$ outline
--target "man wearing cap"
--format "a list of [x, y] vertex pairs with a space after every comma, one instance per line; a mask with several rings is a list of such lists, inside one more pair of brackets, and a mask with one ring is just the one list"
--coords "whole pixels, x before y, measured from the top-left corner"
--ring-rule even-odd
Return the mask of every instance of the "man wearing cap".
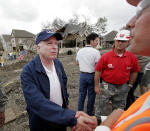
[[61, 63], [58, 59], [56, 59], [58, 48], [57, 41], [62, 39], [62, 36], [58, 33], [54, 33], [49, 30], [44, 30], [37, 35], [36, 39], [37, 53], [38, 53], [36, 57], [26, 65], [25, 66], [21, 74], [21, 82], [24, 95], [27, 105], [27, 109], [29, 116], [29, 120], [30, 130], [33, 131], [66, 131], [66, 127], [69, 126], [71, 127], [76, 125], [77, 127], [82, 126], [83, 129], [92, 130], [92, 129], [93, 128], [88, 126], [84, 123], [88, 121], [90, 122], [91, 120], [87, 118], [88, 119], [83, 119], [83, 117], [75, 118], [76, 112], [72, 110], [67, 109], [69, 103], [68, 102], [68, 95], [66, 86], [67, 82], [67, 77], [65, 73], [64, 69]]
[[[120, 30], [122, 31], [118, 32], [115, 38], [115, 41], [113, 50], [108, 52], [103, 55], [97, 64], [95, 68], [96, 69], [95, 76], [95, 90], [96, 94], [100, 95], [99, 101], [100, 103], [96, 105], [96, 116], [102, 115], [106, 115], [110, 114], [113, 110], [119, 108], [124, 109], [124, 108], [126, 104], [126, 100], [129, 89], [133, 87], [132, 86], [135, 80], [136, 80], [137, 74], [139, 71], [139, 67], [138, 62], [136, 56], [129, 52], [124, 49], [128, 46], [128, 42], [130, 38], [129, 31], [127, 30]], [[101, 85], [99, 85], [99, 80], [100, 76], [103, 80]], [[110, 103], [111, 101], [112, 105], [112, 110], [109, 109]], [[128, 80], [130, 82], [127, 84]]]

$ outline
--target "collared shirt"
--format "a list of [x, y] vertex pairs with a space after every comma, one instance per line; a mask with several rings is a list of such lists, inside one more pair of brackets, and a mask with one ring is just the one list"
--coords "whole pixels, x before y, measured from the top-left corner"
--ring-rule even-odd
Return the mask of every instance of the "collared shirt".
[[140, 68], [138, 62], [138, 61], [135, 55], [127, 51], [125, 51], [121, 57], [115, 54], [113, 50], [112, 51], [105, 53], [101, 58], [95, 68], [97, 70], [95, 71], [100, 71], [102, 73], [101, 76], [103, 80], [109, 83], [114, 84], [124, 84], [129, 80], [130, 72], [139, 72]]
[[52, 70], [48, 70], [43, 64], [43, 66], [49, 79], [50, 83], [50, 101], [51, 101], [61, 106], [62, 106], [63, 102], [61, 88], [59, 80], [55, 69], [54, 63], [52, 62], [53, 63], [52, 68]]
[[89, 45], [79, 50], [76, 57], [76, 61], [78, 61], [80, 70], [82, 72], [86, 72], [91, 73], [95, 72], [95, 66], [98, 61], [100, 58], [100, 52], [96, 49], [92, 47]]

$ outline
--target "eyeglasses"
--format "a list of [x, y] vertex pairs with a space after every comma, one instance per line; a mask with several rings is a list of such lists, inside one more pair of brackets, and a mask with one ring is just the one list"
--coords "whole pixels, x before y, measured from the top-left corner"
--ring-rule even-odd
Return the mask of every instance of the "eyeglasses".
[[143, 10], [150, 6], [150, 0], [141, 0], [138, 5], [137, 7], [136, 16], [137, 18], [142, 14]]

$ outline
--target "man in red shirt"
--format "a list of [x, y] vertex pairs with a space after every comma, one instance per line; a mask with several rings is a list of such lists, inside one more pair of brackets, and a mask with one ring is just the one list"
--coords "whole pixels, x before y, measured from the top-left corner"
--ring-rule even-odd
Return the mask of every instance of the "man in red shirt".
[[[136, 80], [137, 74], [139, 72], [139, 68], [138, 61], [135, 55], [125, 50], [129, 43], [130, 35], [129, 37], [130, 32], [127, 30], [122, 30], [116, 35], [115, 40], [115, 42], [113, 50], [108, 52], [103, 55], [97, 64], [95, 68], [96, 72], [95, 73], [95, 91], [98, 96], [99, 97], [97, 101], [95, 114], [98, 118], [101, 115], [106, 115], [110, 114], [113, 110], [119, 108], [124, 109], [124, 108], [126, 104], [126, 100], [129, 89], [133, 87], [132, 86], [135, 80]], [[102, 78], [102, 82], [100, 85], [99, 82], [100, 76]], [[110, 103], [112, 103], [112, 105], [110, 108]]]

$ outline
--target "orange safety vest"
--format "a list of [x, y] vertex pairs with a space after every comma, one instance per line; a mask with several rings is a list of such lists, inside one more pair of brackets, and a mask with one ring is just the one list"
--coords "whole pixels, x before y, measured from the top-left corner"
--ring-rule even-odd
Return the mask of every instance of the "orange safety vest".
[[[117, 121], [111, 130], [112, 131], [150, 131], [150, 91], [149, 91], [143, 95], [133, 103], [127, 111], [125, 111]], [[126, 120], [127, 119], [129, 120]]]

